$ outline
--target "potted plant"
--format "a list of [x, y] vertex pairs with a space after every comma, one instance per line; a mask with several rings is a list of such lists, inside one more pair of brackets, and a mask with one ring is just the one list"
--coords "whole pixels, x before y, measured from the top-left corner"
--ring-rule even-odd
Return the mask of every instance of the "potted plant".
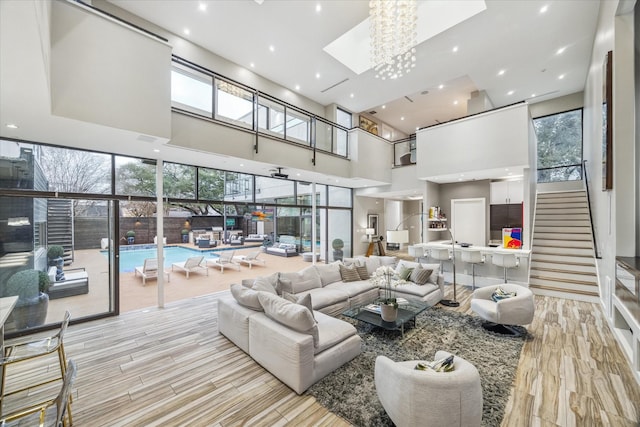
[[49, 266], [56, 266], [56, 281], [64, 280], [64, 276], [63, 267], [64, 261], [63, 257], [64, 253], [64, 248], [59, 245], [50, 245], [47, 250], [47, 255], [49, 262]]
[[343, 259], [343, 252], [342, 250], [344, 246], [344, 243], [342, 239], [337, 238], [332, 241], [333, 253], [333, 257], [334, 261], [341, 260]]
[[187, 229], [182, 229], [181, 231], [182, 239], [182, 243], [188, 243], [189, 241], [189, 230]]
[[17, 272], [13, 275], [4, 283], [0, 284], [0, 297], [18, 296], [17, 302], [9, 317], [8, 321], [13, 320], [16, 329], [21, 330], [42, 325], [45, 323], [47, 313], [49, 298], [46, 292], [49, 288], [50, 282], [46, 273], [38, 270], [30, 269]]
[[135, 240], [135, 231], [131, 230], [130, 230], [126, 232], [127, 243], [130, 244], [134, 244]]
[[377, 284], [382, 291], [382, 297], [380, 301], [381, 316], [384, 321], [392, 322], [396, 320], [398, 311], [398, 303], [395, 294], [395, 287], [402, 282], [397, 275], [394, 269], [389, 266], [380, 266], [373, 274], [371, 280], [373, 283]]

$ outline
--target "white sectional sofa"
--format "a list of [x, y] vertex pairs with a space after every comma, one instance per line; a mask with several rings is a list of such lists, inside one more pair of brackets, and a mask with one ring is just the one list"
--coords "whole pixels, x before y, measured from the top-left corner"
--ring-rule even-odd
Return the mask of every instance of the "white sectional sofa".
[[[349, 307], [370, 302], [379, 297], [379, 287], [367, 279], [344, 281], [341, 272], [341, 261], [329, 264], [312, 265], [298, 272], [275, 273], [269, 276], [243, 280], [241, 285], [231, 285], [232, 296], [218, 299], [218, 323], [219, 331], [275, 376], [299, 394], [318, 381], [359, 354], [361, 341], [353, 325], [335, 317]], [[409, 283], [396, 287], [398, 297], [419, 299], [433, 305], [443, 298], [443, 278], [437, 275], [438, 264], [422, 264], [423, 268], [433, 269], [432, 279], [423, 285]], [[396, 265], [395, 257], [362, 257], [345, 260], [350, 264], [365, 266], [368, 276], [382, 265]], [[402, 260], [396, 266], [398, 271], [418, 264]], [[278, 295], [307, 304], [307, 308], [286, 300]], [[316, 320], [309, 320], [310, 312]]]

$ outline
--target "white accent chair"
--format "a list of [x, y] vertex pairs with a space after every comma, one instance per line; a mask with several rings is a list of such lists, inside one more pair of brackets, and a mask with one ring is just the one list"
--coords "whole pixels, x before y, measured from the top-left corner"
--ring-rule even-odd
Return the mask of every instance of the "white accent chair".
[[234, 256], [231, 260], [236, 260], [242, 264], [246, 264], [251, 269], [254, 264], [259, 265], [265, 266], [267, 262], [263, 259], [257, 259], [262, 252], [259, 250], [248, 255], [244, 255]]
[[[157, 258], [146, 258], [144, 262], [143, 266], [135, 267], [134, 276], [141, 275], [143, 282], [143, 286], [147, 285], [146, 284], [146, 280], [152, 278], [158, 278], [158, 270], [159, 270]], [[170, 282], [170, 276], [169, 272], [163, 272], [166, 276], [168, 282]]]
[[[419, 360], [395, 362], [385, 356], [376, 357], [374, 377], [376, 389], [380, 402], [396, 427], [423, 426], [454, 427], [473, 427], [480, 426], [482, 417], [483, 399], [479, 373], [472, 364], [458, 356], [454, 356], [454, 370], [449, 372], [423, 371], [414, 369]], [[447, 351], [438, 351], [435, 356], [436, 360], [451, 356]]]
[[185, 262], [172, 263], [172, 271], [175, 269], [181, 270], [185, 272], [188, 280], [189, 274], [192, 272], [204, 270], [208, 277], [208, 268], [203, 264], [204, 256], [196, 256], [188, 258]]
[[518, 259], [514, 253], [502, 252], [497, 251], [492, 254], [492, 263], [497, 266], [504, 268], [504, 283], [507, 283], [507, 268], [514, 268], [518, 267], [519, 263]]
[[[523, 286], [506, 283], [499, 285], [495, 285], [479, 288], [474, 291], [471, 298], [471, 309], [485, 321], [482, 327], [493, 332], [509, 335], [520, 336], [524, 334], [521, 329], [513, 327], [527, 325], [533, 321], [535, 310], [534, 296], [531, 290]], [[499, 287], [508, 293], [515, 292], [515, 296], [503, 299], [496, 302], [492, 300], [492, 293]]]
[[476, 290], [475, 277], [475, 270], [476, 264], [481, 264], [485, 262], [485, 258], [481, 250], [477, 249], [461, 249], [461, 261], [472, 264], [472, 290]]
[[233, 268], [240, 271], [240, 266], [234, 258], [235, 251], [219, 251], [219, 257], [215, 258], [210, 258], [206, 260], [206, 265], [219, 268], [223, 274], [225, 268]]

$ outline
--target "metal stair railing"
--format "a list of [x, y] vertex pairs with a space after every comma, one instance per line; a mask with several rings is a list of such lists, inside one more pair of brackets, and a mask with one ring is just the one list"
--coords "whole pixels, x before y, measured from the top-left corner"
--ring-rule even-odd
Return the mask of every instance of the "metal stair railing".
[[587, 201], [590, 221], [593, 243], [594, 251], [594, 255], [597, 260], [602, 258], [598, 253], [595, 231], [592, 212], [589, 189], [587, 172], [587, 168], [586, 166], [587, 160], [583, 160], [583, 165], [582, 170], [584, 178], [583, 182], [585, 187], [587, 197]]

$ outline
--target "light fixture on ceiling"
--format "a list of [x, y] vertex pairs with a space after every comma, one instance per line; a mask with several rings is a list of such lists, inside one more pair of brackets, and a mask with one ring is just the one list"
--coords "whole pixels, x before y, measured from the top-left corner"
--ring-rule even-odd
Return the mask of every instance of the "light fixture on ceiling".
[[7, 128], [12, 129], [18, 129], [18, 126], [16, 124], [12, 123], [7, 123], [6, 126]]
[[388, 78], [393, 79], [401, 77], [415, 67], [416, 58], [415, 53], [417, 30], [417, 4], [415, 0], [371, 0], [370, 7], [371, 61], [375, 71], [375, 77], [384, 80]]

